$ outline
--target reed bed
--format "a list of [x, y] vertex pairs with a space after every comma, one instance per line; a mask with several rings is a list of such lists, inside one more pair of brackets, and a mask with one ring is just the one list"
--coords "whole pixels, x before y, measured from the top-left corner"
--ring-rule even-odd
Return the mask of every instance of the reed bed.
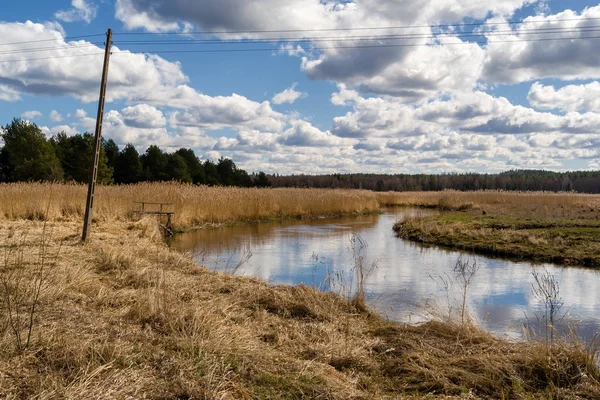
[[[98, 221], [128, 220], [132, 217], [138, 201], [173, 203], [172, 210], [176, 212], [174, 222], [176, 226], [187, 227], [243, 221], [253, 221], [288, 218], [307, 218], [377, 212], [382, 206], [403, 206], [432, 207], [452, 210], [471, 208], [494, 210], [507, 210], [512, 213], [529, 213], [533, 210], [553, 217], [559, 213], [568, 215], [576, 210], [598, 215], [600, 207], [600, 196], [566, 193], [481, 191], [477, 192], [446, 191], [442, 192], [389, 192], [379, 193], [361, 190], [321, 189], [265, 189], [197, 186], [175, 183], [143, 183], [134, 185], [97, 186], [93, 217]], [[77, 184], [31, 183], [0, 184], [0, 219], [11, 220], [21, 219], [38, 220], [69, 221], [83, 217], [87, 186]]]
[[[367, 191], [313, 189], [265, 189], [197, 186], [174, 183], [143, 183], [135, 185], [113, 186], [98, 186], [96, 193], [93, 218], [100, 221], [125, 220], [130, 218], [137, 207], [134, 203], [139, 201], [172, 203], [171, 209], [176, 212], [173, 222], [179, 226], [189, 226], [252, 220], [261, 220], [285, 218], [308, 218], [322, 216], [375, 212], [380, 208], [377, 194]], [[0, 218], [11, 220], [18, 219], [44, 219], [62, 221], [82, 218], [84, 211], [86, 189], [85, 185], [38, 183], [0, 184]]]

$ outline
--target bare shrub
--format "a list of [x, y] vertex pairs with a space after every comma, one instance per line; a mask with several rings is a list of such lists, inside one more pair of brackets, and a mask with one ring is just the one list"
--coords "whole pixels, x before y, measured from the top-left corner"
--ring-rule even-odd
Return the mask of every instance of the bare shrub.
[[545, 342], [548, 347], [552, 346], [554, 339], [555, 325], [563, 304], [562, 298], [560, 296], [560, 286], [555, 276], [545, 269], [541, 272], [533, 268], [532, 273], [534, 280], [532, 284], [532, 292], [534, 296], [544, 304], [544, 314], [541, 318], [543, 319], [544, 323]]

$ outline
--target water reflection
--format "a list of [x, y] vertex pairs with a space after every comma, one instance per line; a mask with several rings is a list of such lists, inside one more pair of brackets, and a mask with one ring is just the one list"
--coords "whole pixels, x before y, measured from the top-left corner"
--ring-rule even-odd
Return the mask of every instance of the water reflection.
[[[336, 278], [334, 289], [339, 290], [341, 281], [348, 287], [352, 279], [353, 255], [350, 249], [350, 239], [353, 233], [359, 234], [369, 245], [364, 250], [365, 265], [376, 262], [377, 267], [367, 279], [365, 288], [368, 302], [390, 319], [415, 322], [429, 318], [432, 310], [442, 314], [460, 306], [459, 284], [455, 281], [448, 293], [440, 279], [454, 278], [454, 268], [461, 253], [435, 248], [425, 248], [394, 237], [392, 225], [404, 215], [425, 212], [421, 210], [394, 209], [383, 214], [348, 218], [247, 225], [198, 231], [178, 236], [173, 245], [177, 250], [191, 251], [197, 263], [216, 270], [234, 272], [238, 275], [255, 276], [273, 284], [303, 284], [322, 288]], [[564, 302], [561, 314], [566, 314], [563, 322], [577, 323], [577, 331], [583, 338], [591, 338], [600, 328], [600, 294], [596, 289], [600, 281], [600, 273], [595, 270], [548, 265], [536, 266], [477, 256], [472, 258], [478, 263], [479, 269], [469, 289], [467, 304], [471, 314], [480, 325], [496, 334], [521, 338], [524, 324], [538, 324], [538, 319], [544, 315], [544, 303], [532, 294], [532, 268], [545, 268], [555, 276], [560, 285], [560, 294]]]

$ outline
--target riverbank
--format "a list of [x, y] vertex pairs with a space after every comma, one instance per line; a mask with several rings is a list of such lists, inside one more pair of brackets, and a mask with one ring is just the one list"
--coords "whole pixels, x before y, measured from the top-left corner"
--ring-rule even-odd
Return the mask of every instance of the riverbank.
[[470, 251], [481, 254], [504, 257], [512, 259], [592, 267], [600, 266], [600, 196], [569, 194], [486, 192], [467, 193], [447, 192], [439, 195], [437, 203], [429, 198], [418, 206], [447, 210], [440, 215], [434, 216], [406, 218], [396, 224], [394, 230], [399, 237], [420, 243]]
[[268, 398], [430, 398], [435, 395], [450, 398], [550, 398], [590, 398], [598, 394], [600, 375], [587, 348], [574, 342], [558, 342], [550, 349], [539, 343], [514, 343], [500, 340], [470, 325], [435, 322], [418, 325], [406, 325], [389, 322], [366, 310], [361, 304], [305, 287], [269, 286], [260, 281], [217, 273], [198, 267], [184, 255], [170, 250], [162, 241], [156, 223], [149, 218], [137, 222], [113, 221], [94, 223], [91, 240], [84, 245], [79, 242], [80, 221], [4, 221], [0, 228], [5, 257], [0, 269], [2, 280], [0, 362], [0, 397], [5, 398]]
[[[174, 183], [144, 183], [133, 185], [109, 186], [97, 186], [93, 217], [98, 222], [127, 221], [136, 216], [135, 211], [142, 207], [135, 202], [155, 202], [170, 203], [163, 208], [174, 213], [172, 221], [176, 230], [185, 230], [205, 226], [218, 226], [240, 223], [294, 219], [308, 219], [329, 216], [355, 215], [379, 212], [381, 207], [389, 205], [406, 205], [405, 195], [398, 193], [378, 193], [360, 190], [316, 189], [269, 189], [198, 186]], [[0, 184], [0, 219], [13, 220], [18, 219], [64, 221], [83, 218], [87, 187], [81, 184], [16, 183], [12, 184]]]

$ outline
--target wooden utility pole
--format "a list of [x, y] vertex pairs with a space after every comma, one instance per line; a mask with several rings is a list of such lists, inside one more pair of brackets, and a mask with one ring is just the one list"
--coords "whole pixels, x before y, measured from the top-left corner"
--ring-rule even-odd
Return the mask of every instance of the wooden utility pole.
[[82, 241], [86, 241], [88, 236], [92, 220], [92, 215], [95, 189], [97, 177], [100, 152], [102, 124], [103, 120], [105, 99], [110, 55], [110, 50], [112, 43], [112, 29], [107, 30], [107, 37], [105, 45], [105, 52], [104, 61], [100, 91], [94, 143], [94, 154], [89, 176], [89, 180], [83, 230], [82, 237]]

